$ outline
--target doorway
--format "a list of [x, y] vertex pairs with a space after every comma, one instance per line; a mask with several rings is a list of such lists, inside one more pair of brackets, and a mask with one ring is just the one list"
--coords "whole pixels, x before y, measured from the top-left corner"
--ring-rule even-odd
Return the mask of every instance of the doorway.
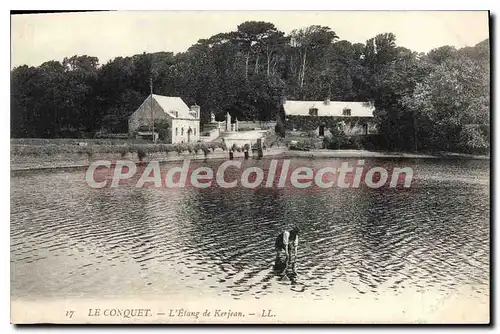
[[325, 130], [325, 124], [320, 124], [319, 129], [319, 134], [320, 138], [322, 136], [324, 136]]

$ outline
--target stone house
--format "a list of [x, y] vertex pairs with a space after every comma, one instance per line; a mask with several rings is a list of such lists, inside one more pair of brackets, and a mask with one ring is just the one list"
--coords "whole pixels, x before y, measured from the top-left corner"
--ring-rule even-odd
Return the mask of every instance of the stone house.
[[[183, 143], [195, 142], [200, 139], [200, 107], [197, 105], [187, 106], [185, 102], [179, 97], [173, 97], [151, 94], [144, 101], [133, 114], [129, 117], [128, 126], [130, 136], [140, 136], [145, 134], [139, 131], [142, 128], [152, 129], [153, 119], [155, 124], [163, 122], [168, 122], [169, 126], [170, 140], [171, 143]], [[152, 135], [150, 130], [146, 134]], [[155, 135], [158, 133], [155, 128]]]
[[299, 132], [304, 131], [314, 131], [318, 137], [327, 136], [332, 125], [334, 124], [348, 136], [373, 134], [377, 133], [376, 125], [373, 119], [373, 113], [375, 109], [371, 104], [363, 102], [330, 101], [328, 98], [323, 101], [304, 101], [286, 100], [283, 104], [285, 115], [285, 127], [290, 130]]

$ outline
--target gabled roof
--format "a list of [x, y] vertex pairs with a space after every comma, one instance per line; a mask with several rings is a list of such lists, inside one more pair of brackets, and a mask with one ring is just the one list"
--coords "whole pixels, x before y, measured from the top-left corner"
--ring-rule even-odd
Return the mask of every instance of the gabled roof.
[[[164, 111], [174, 118], [182, 118], [195, 119], [195, 117], [190, 113], [190, 109], [180, 97], [175, 97], [165, 96], [153, 94], [154, 99], [160, 106]], [[178, 114], [176, 117], [176, 110]]]
[[[309, 112], [310, 108], [318, 108], [318, 116], [355, 117], [373, 117], [373, 113], [375, 108], [368, 103], [364, 102], [355, 102], [331, 101], [327, 104], [323, 101], [299, 101], [287, 100], [284, 104], [284, 110], [286, 115], [306, 116], [310, 116]], [[343, 109], [350, 109], [351, 111], [350, 116], [343, 115]]]

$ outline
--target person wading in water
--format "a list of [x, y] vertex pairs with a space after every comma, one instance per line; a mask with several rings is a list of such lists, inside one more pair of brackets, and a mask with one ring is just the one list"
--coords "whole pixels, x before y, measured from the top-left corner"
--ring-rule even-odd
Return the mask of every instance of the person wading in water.
[[[288, 268], [291, 263], [292, 265], [292, 270], [294, 277], [296, 274], [296, 260], [298, 244], [298, 235], [300, 234], [300, 230], [298, 227], [294, 227], [291, 231], [285, 231], [278, 235], [275, 242], [276, 256], [275, 267], [274, 265], [275, 271], [281, 274], [284, 274]], [[285, 257], [284, 261], [282, 260], [283, 252]]]

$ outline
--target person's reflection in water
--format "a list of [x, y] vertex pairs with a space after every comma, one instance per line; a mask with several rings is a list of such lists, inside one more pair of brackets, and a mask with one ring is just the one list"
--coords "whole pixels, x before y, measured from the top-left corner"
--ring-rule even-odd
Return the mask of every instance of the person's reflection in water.
[[274, 268], [275, 272], [280, 275], [287, 275], [291, 280], [295, 284], [297, 275], [296, 272], [296, 260], [298, 244], [298, 235], [300, 234], [300, 230], [298, 227], [294, 227], [290, 232], [286, 230], [279, 234], [276, 239], [275, 244], [276, 254], [276, 258]]

